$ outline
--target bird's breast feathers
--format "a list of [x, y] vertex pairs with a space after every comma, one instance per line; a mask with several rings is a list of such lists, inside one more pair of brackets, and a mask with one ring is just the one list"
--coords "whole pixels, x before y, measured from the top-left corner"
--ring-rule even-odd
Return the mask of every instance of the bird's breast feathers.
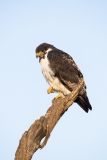
[[55, 75], [50, 66], [50, 65], [49, 61], [47, 57], [49, 52], [48, 51], [45, 55], [45, 57], [40, 60], [41, 67], [43, 75], [44, 76], [46, 80], [49, 84], [51, 86], [57, 91], [62, 91], [65, 95], [70, 93], [70, 91], [61, 83], [57, 77], [55, 77]]
[[53, 78], [51, 78], [55, 75], [54, 74], [50, 67], [49, 66], [49, 61], [47, 57], [48, 52], [47, 54], [46, 52], [44, 59], [43, 57], [40, 61], [42, 72], [45, 78], [48, 83], [52, 81]]

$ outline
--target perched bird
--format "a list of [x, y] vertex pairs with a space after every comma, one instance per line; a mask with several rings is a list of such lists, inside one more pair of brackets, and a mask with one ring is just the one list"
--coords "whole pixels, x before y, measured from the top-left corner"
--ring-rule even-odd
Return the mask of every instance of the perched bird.
[[[39, 61], [41, 65], [43, 75], [50, 86], [47, 91], [49, 95], [49, 93], [58, 92], [58, 95], [55, 97], [58, 98], [63, 97], [71, 93], [75, 88], [83, 77], [83, 76], [80, 70], [77, 66], [73, 59], [70, 55], [66, 53], [61, 50], [58, 49], [51, 44], [43, 43], [36, 48], [35, 53], [36, 51], [36, 55], [37, 59], [39, 56]], [[74, 101], [86, 112], [88, 112], [89, 109], [92, 110], [92, 108], [86, 93], [86, 87], [85, 82], [84, 82], [81, 90], [76, 100]]]

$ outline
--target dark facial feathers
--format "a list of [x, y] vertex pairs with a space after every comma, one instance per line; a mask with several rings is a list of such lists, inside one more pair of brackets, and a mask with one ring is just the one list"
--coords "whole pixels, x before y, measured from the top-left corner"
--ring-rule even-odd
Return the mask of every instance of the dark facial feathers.
[[36, 49], [36, 53], [42, 51], [43, 52], [50, 48], [53, 48], [51, 49], [56, 48], [52, 45], [47, 43], [43, 43], [39, 45]]

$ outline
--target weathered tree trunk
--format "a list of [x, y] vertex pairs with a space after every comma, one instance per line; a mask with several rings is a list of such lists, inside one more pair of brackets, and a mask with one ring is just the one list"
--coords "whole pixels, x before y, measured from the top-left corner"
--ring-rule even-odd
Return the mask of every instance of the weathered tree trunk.
[[[50, 134], [58, 121], [64, 113], [73, 103], [77, 97], [80, 89], [83, 83], [83, 80], [82, 80], [73, 92], [69, 95], [64, 98], [57, 99], [53, 100], [52, 105], [47, 111], [45, 115], [45, 116], [40, 117], [40, 119], [36, 120], [30, 127], [28, 131], [24, 131], [26, 132], [23, 134], [18, 147], [15, 155], [15, 159], [13, 160], [31, 160], [31, 159], [33, 155], [39, 148], [43, 148], [46, 145], [48, 138], [49, 140]], [[44, 137], [44, 140], [41, 145], [41, 142]]]

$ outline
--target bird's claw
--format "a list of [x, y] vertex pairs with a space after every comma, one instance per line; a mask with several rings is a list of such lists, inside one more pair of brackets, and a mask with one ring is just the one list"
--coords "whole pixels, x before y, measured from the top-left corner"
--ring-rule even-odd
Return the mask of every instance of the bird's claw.
[[64, 94], [63, 96], [62, 92], [59, 92], [57, 96], [56, 95], [55, 99], [64, 98]]
[[56, 91], [53, 89], [54, 88], [50, 86], [47, 90], [47, 92], [48, 94], [53, 93]]

